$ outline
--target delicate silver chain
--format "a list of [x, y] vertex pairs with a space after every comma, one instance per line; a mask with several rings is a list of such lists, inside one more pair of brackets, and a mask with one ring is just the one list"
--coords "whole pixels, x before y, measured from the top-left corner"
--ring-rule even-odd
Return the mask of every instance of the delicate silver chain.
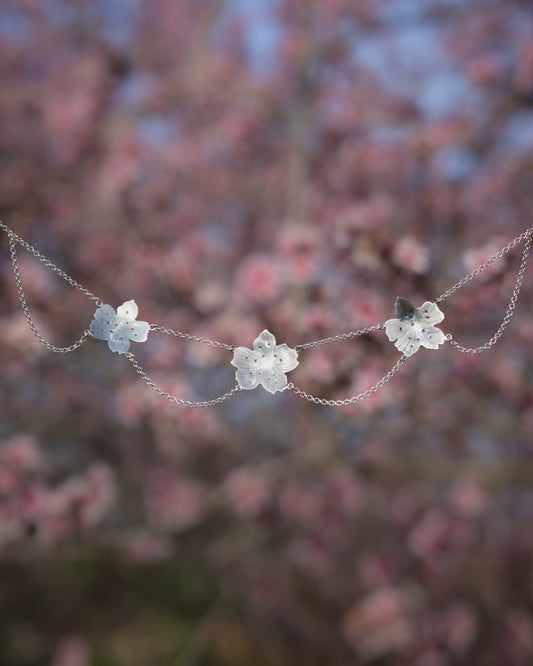
[[500, 338], [507, 327], [514, 313], [519, 295], [524, 279], [528, 260], [531, 248], [533, 228], [530, 228], [496, 255], [498, 259], [508, 248], [514, 247], [520, 241], [525, 239], [525, 243], [518, 273], [513, 292], [504, 318], [497, 331], [486, 343], [479, 347], [475, 348], [467, 348], [461, 345], [454, 339], [450, 336], [447, 336], [451, 344], [460, 352], [473, 355], [478, 354], [491, 348]]
[[196, 408], [218, 405], [242, 390], [240, 386], [237, 385], [234, 389], [214, 399], [199, 402], [185, 400], [177, 397], [165, 391], [154, 382], [145, 372], [141, 367], [132, 352], [124, 354], [134, 367], [137, 372], [151, 388], [152, 388], [161, 396], [177, 405]]
[[408, 360], [407, 356], [403, 355], [388, 373], [373, 386], [360, 394], [341, 400], [333, 400], [323, 399], [309, 394], [297, 387], [292, 383], [287, 384], [287, 389], [292, 391], [298, 395], [313, 403], [328, 406], [345, 406], [354, 404], [370, 396], [380, 390], [399, 370], [404, 363]]
[[162, 333], [183, 339], [191, 341], [205, 344], [221, 349], [232, 351], [236, 349], [236, 345], [230, 345], [216, 341], [199, 337], [194, 335], [166, 328], [162, 326], [151, 324], [150, 326], [150, 330]]
[[527, 239], [529, 245], [531, 235], [533, 232], [533, 226], [527, 229], [494, 255], [474, 270], [468, 275], [462, 279], [433, 301], [435, 303], [441, 302], [447, 298], [480, 274], [483, 271], [523, 241]]
[[[497, 342], [507, 327], [515, 310], [519, 294], [524, 280], [527, 263], [533, 239], [533, 225], [515, 238], [503, 248], [432, 302], [440, 303], [476, 277], [483, 271], [523, 241], [525, 241], [522, 257], [513, 293], [504, 318], [499, 328], [489, 341], [477, 348], [464, 348], [449, 334], [445, 337], [458, 351], [469, 354], [477, 354], [489, 349]], [[80, 339], [68, 347], [57, 347], [45, 340], [36, 327], [31, 317], [24, 292], [16, 252], [16, 242], [46, 266], [51, 269], [72, 286], [92, 300], [99, 307], [103, 306], [103, 301], [85, 288], [0, 221], [0, 228], [6, 231], [9, 237], [10, 254], [18, 293], [23, 313], [32, 332], [38, 341], [47, 349], [54, 352], [66, 353], [79, 348], [92, 333], [86, 329]], [[386, 375], [373, 386], [360, 394], [341, 400], [329, 400], [310, 395], [290, 382], [286, 388], [313, 403], [329, 406], [344, 406], [356, 403], [370, 396], [382, 388], [398, 371], [408, 358], [404, 354]], [[205, 407], [219, 404], [244, 389], [238, 385], [232, 390], [212, 400], [195, 402], [181, 399], [168, 393], [154, 383], [141, 367], [132, 352], [125, 355], [141, 377], [161, 396], [180, 406], [195, 407]], [[378, 324], [319, 340], [294, 346], [295, 351], [301, 351], [367, 334], [374, 331], [386, 329], [384, 322]], [[174, 330], [151, 323], [150, 330], [190, 341], [206, 344], [219, 349], [234, 351], [236, 346], [223, 343]]]
[[[8, 233], [10, 240], [10, 246], [14, 245], [11, 241], [15, 241], [29, 252], [46, 266], [58, 274], [67, 282], [79, 291], [87, 296], [99, 306], [103, 305], [103, 301], [92, 293], [63, 271], [51, 261], [44, 256], [35, 248], [19, 236], [8, 227], [4, 223], [0, 221], [0, 227]], [[11, 254], [13, 258], [13, 252]]]
[[96, 302], [101, 303], [99, 299], [56, 266], [52, 262], [48, 260], [29, 244], [12, 231], [0, 221], [0, 227], [7, 231], [9, 238], [10, 255], [12, 263], [16, 286], [22, 310], [31, 331], [41, 345], [50, 351], [58, 353], [66, 353], [71, 352], [79, 348], [87, 339], [91, 334], [89, 330], [85, 330], [83, 334], [76, 342], [69, 346], [63, 347], [58, 347], [48, 342], [41, 334], [33, 322], [25, 296], [16, 253], [16, 244], [17, 242], [47, 266], [53, 270], [69, 283]]
[[323, 345], [348, 339], [367, 334], [373, 331], [385, 329], [385, 323], [380, 323], [373, 326], [360, 329], [348, 332], [334, 336], [303, 344], [295, 345], [294, 350], [299, 351], [314, 348]]

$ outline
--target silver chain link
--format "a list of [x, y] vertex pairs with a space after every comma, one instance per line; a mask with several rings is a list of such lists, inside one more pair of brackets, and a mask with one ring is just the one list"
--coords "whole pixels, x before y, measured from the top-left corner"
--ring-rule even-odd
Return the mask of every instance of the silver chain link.
[[21, 238], [0, 221], [0, 227], [8, 232], [9, 241], [10, 255], [18, 294], [23, 313], [31, 331], [40, 344], [48, 350], [57, 353], [66, 353], [71, 352], [79, 348], [91, 335], [90, 330], [85, 330], [82, 336], [70, 346], [63, 347], [59, 347], [52, 344], [45, 339], [38, 330], [32, 319], [23, 288], [21, 276], [16, 253], [16, 243], [18, 243], [48, 267], [53, 270], [70, 284], [86, 295], [97, 303], [102, 303], [99, 299], [38, 252], [35, 248]]
[[[525, 241], [522, 257], [513, 293], [504, 318], [499, 328], [489, 341], [477, 348], [466, 348], [461, 345], [449, 334], [445, 337], [458, 351], [469, 354], [477, 354], [489, 349], [497, 342], [507, 327], [515, 310], [518, 298], [523, 282], [533, 239], [533, 225], [515, 238], [503, 248], [432, 302], [440, 303], [476, 277], [483, 271], [523, 241]], [[0, 221], [0, 228], [7, 232], [9, 239], [10, 254], [19, 298], [24, 315], [32, 332], [41, 345], [50, 351], [64, 353], [72, 351], [80, 347], [92, 333], [86, 329], [80, 339], [68, 347], [57, 347], [45, 340], [36, 327], [31, 317], [24, 292], [16, 252], [16, 242], [41, 262], [90, 299], [100, 308], [104, 302], [85, 288]], [[404, 354], [386, 375], [369, 389], [355, 396], [340, 400], [323, 399], [307, 393], [291, 383], [286, 388], [312, 403], [329, 406], [345, 406], [356, 403], [370, 396], [382, 388], [398, 371], [408, 358]], [[232, 390], [212, 400], [195, 402], [181, 399], [168, 393], [154, 383], [141, 367], [132, 353], [127, 353], [126, 356], [143, 380], [161, 396], [180, 406], [195, 407], [205, 407], [219, 404], [244, 389], [238, 385]], [[294, 346], [295, 351], [301, 351], [367, 334], [374, 331], [386, 329], [384, 322], [378, 324], [319, 340]], [[174, 330], [151, 323], [150, 330], [190, 341], [206, 344], [219, 349], [234, 351], [236, 346], [227, 344]]]
[[403, 355], [388, 373], [373, 386], [360, 394], [345, 399], [337, 400], [332, 400], [320, 398], [307, 393], [301, 389], [297, 387], [292, 383], [287, 384], [287, 389], [292, 391], [301, 397], [313, 403], [328, 406], [345, 406], [354, 404], [370, 396], [383, 388], [399, 370], [403, 364], [407, 361], [409, 357]]
[[441, 302], [447, 298], [469, 282], [507, 253], [523, 241], [527, 239], [530, 243], [530, 238], [533, 232], [533, 226], [527, 229], [504, 247], [465, 277], [459, 281], [445, 292], [433, 301], [435, 304]]
[[349, 339], [359, 336], [361, 336], [377, 330], [381, 330], [385, 329], [385, 323], [378, 323], [376, 325], [348, 332], [334, 336], [303, 344], [295, 345], [294, 348], [297, 351], [306, 350], [331, 343]]
[[[520, 242], [525, 239], [525, 243], [517, 277], [511, 298], [504, 318], [495, 334], [484, 344], [476, 348], [467, 348], [461, 345], [450, 335], [446, 337], [454, 347], [460, 352], [473, 355], [478, 354], [487, 350], [494, 346], [507, 328], [515, 310], [519, 294], [523, 284], [528, 259], [530, 254], [533, 228], [532, 227], [518, 237], [496, 255], [493, 256], [500, 258], [503, 253]], [[494, 257], [489, 261], [493, 263]]]
[[234, 389], [214, 399], [203, 401], [190, 401], [179, 398], [167, 392], [156, 384], [145, 372], [139, 364], [133, 353], [126, 353], [125, 355], [137, 372], [149, 386], [157, 392], [161, 396], [177, 405], [196, 408], [218, 405], [242, 390], [240, 386], [237, 385]]
[[159, 325], [151, 324], [149, 330], [162, 333], [186, 340], [209, 345], [215, 348], [233, 351], [236, 349], [236, 345], [230, 345], [216, 341], [199, 337], [194, 335], [170, 329]]
[[87, 296], [99, 306], [103, 305], [103, 301], [80, 284], [43, 255], [35, 248], [19, 236], [2, 222], [0, 220], [0, 228], [7, 232], [11, 241], [14, 241], [23, 247], [42, 263], [56, 273], [72, 286]]

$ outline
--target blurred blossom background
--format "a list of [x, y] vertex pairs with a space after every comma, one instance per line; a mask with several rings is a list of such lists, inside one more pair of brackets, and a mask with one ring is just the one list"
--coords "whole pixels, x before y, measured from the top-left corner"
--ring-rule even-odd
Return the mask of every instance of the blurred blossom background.
[[[114, 308], [135, 297], [142, 320], [247, 347], [265, 327], [291, 346], [387, 320], [399, 294], [419, 304], [440, 294], [532, 223], [533, 161], [533, 4], [521, 0], [0, 0], [0, 219]], [[533, 283], [530, 267], [511, 328], [491, 351], [472, 358], [446, 345], [437, 353], [421, 349], [386, 388], [354, 407], [332, 408], [313, 405], [288, 392], [270, 396], [260, 387], [207, 410], [179, 409], [153, 393], [123, 358], [92, 338], [74, 354], [50, 354], [35, 341], [19, 307], [4, 233], [0, 245], [0, 664], [8, 666], [295, 666], [519, 666], [533, 663], [533, 363]], [[289, 381], [325, 398], [344, 398], [372, 386], [400, 357], [382, 331], [302, 353]], [[167, 390], [189, 400], [211, 399], [235, 386], [231, 353], [154, 333], [134, 350], [150, 375]], [[519, 248], [445, 302], [442, 328], [468, 347], [481, 345], [493, 335], [504, 315], [518, 267]], [[70, 345], [88, 326], [95, 309], [91, 302], [20, 249], [19, 256], [25, 289], [39, 330], [56, 345]]]

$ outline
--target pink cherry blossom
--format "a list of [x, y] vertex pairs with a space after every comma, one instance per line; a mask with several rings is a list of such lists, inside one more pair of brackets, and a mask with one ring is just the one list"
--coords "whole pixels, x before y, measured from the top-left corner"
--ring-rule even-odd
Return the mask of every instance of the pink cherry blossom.
[[239, 291], [253, 303], [266, 304], [272, 302], [279, 296], [282, 285], [282, 277], [280, 273], [280, 269], [275, 260], [267, 256], [256, 255], [248, 258], [244, 261], [239, 269], [237, 280], [237, 284]]
[[254, 470], [245, 468], [238, 468], [229, 475], [224, 484], [225, 491], [233, 509], [237, 515], [245, 517], [252, 517], [258, 515], [267, 507], [270, 493], [266, 479]]
[[418, 274], [422, 274], [426, 273], [429, 267], [429, 263], [430, 259], [428, 249], [419, 242], [415, 238], [406, 236], [402, 238], [395, 244], [393, 252], [393, 259], [397, 265], [406, 270]]
[[[531, 224], [531, 106], [533, 78], [532, 2], [406, 2], [359, 0], [210, 1], [11, 0], [0, 4], [0, 218], [106, 304], [135, 299], [143, 320], [238, 347], [248, 346], [265, 328], [290, 347], [387, 321], [398, 293], [417, 305], [435, 299]], [[183, 409], [153, 392], [125, 359], [91, 340], [71, 354], [53, 354], [37, 343], [20, 306], [5, 235], [0, 242], [0, 532], [2, 662], [83, 666], [87, 663], [340, 664], [408, 666], [527, 666], [533, 662], [531, 436], [533, 429], [531, 362], [533, 327], [532, 271], [528, 265], [513, 317], [499, 342], [481, 355], [460, 354], [451, 344], [414, 357], [382, 390], [351, 407], [332, 408], [302, 400], [291, 392], [246, 391], [211, 409]], [[334, 401], [366, 390], [391, 369], [399, 354], [382, 329], [333, 344], [300, 351], [289, 380], [311, 393]], [[165, 391], [187, 400], [209, 399], [236, 386], [231, 351], [152, 331], [145, 345], [132, 345], [144, 370]], [[447, 332], [466, 347], [483, 345], [497, 331], [513, 292], [521, 250], [518, 246], [442, 303]], [[96, 304], [21, 248], [18, 255], [29, 312], [42, 335], [56, 345], [72, 344], [90, 325]]]
[[351, 608], [344, 618], [343, 626], [346, 639], [356, 652], [366, 659], [374, 659], [404, 650], [414, 642], [416, 634], [416, 630], [410, 615], [410, 598], [400, 590], [390, 587], [384, 587], [372, 593]]
[[152, 475], [147, 495], [147, 503], [148, 519], [155, 527], [166, 530], [174, 530], [185, 529], [195, 524], [200, 519], [204, 501], [204, 492], [200, 484], [186, 479], [175, 478], [167, 473], [161, 471]]

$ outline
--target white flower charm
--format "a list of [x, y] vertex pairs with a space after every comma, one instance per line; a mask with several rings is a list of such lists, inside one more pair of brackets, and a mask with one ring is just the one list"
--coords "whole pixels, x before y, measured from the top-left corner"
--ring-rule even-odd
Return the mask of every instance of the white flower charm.
[[117, 312], [109, 305], [105, 304], [97, 309], [90, 327], [90, 331], [95, 338], [108, 341], [109, 348], [114, 352], [125, 354], [129, 349], [131, 340], [138, 342], [143, 342], [147, 340], [150, 323], [142, 321], [135, 321], [138, 313], [138, 307], [134, 300], [129, 300], [117, 308]]
[[297, 358], [298, 354], [296, 350], [289, 348], [287, 344], [276, 345], [275, 337], [266, 328], [254, 341], [252, 350], [245, 347], [237, 347], [234, 351], [234, 357], [231, 363], [237, 368], [236, 377], [239, 386], [243, 389], [250, 390], [256, 388], [260, 384], [269, 392], [273, 394], [279, 391], [283, 391], [287, 386], [287, 380], [285, 373], [294, 369], [298, 364]]
[[397, 318], [389, 320], [385, 322], [386, 333], [390, 341], [395, 342], [395, 346], [404, 354], [409, 357], [417, 351], [421, 345], [429, 349], [437, 349], [446, 339], [444, 333], [434, 326], [444, 320], [444, 315], [434, 303], [428, 301], [418, 308], [405, 298], [398, 297], [395, 304], [395, 310]]

